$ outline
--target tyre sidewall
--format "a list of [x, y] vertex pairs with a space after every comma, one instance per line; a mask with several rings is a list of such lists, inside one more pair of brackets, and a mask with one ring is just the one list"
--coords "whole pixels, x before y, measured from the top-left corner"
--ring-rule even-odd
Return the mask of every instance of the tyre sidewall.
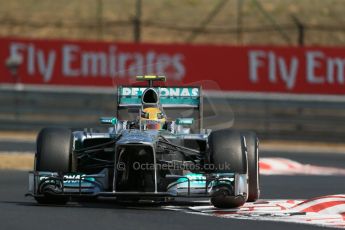
[[248, 164], [248, 177], [249, 181], [248, 186], [249, 186], [248, 193], [248, 201], [251, 202], [255, 201], [259, 198], [260, 194], [260, 187], [259, 160], [259, 152], [258, 148], [259, 142], [257, 136], [254, 132], [244, 132], [241, 134], [245, 137], [246, 141], [247, 148]]

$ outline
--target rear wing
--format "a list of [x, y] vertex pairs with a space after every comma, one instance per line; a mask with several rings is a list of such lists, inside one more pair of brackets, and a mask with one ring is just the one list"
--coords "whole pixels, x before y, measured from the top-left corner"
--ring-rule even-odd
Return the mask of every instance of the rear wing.
[[[171, 107], [178, 108], [182, 107], [185, 108], [187, 107], [192, 108], [198, 108], [201, 103], [201, 87], [153, 87], [158, 92], [160, 99], [160, 103], [163, 108], [168, 107], [173, 108]], [[122, 86], [118, 88], [118, 107], [133, 107], [137, 106], [141, 107], [141, 98], [142, 94], [148, 87], [142, 87]]]
[[[202, 98], [201, 87], [197, 86], [177, 87], [172, 87], [160, 86], [158, 87], [152, 87], [158, 92], [160, 100], [159, 103], [163, 108], [169, 117], [169, 116], [174, 119], [181, 117], [187, 117], [188, 114], [196, 120], [197, 125], [201, 130], [202, 122]], [[149, 87], [135, 86], [119, 86], [117, 94], [117, 115], [119, 119], [124, 120], [134, 118], [126, 116], [124, 110], [130, 110], [134, 108], [141, 108], [142, 104], [142, 93]], [[189, 113], [183, 112], [189, 110]]]

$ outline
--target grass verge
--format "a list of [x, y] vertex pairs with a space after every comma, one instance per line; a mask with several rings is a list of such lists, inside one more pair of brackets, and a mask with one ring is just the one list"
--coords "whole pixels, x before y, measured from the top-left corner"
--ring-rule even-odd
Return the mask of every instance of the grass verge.
[[0, 170], [19, 170], [28, 171], [33, 169], [34, 161], [34, 154], [30, 153], [1, 153], [0, 156]]

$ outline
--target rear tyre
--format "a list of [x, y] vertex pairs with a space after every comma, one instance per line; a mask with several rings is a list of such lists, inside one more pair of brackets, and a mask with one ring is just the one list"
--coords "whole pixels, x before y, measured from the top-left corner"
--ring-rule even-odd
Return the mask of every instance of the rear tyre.
[[[214, 164], [215, 168], [214, 173], [228, 173], [247, 174], [248, 167], [247, 156], [244, 137], [238, 132], [230, 130], [219, 130], [211, 133], [209, 137], [209, 154], [207, 157], [210, 163]], [[228, 187], [219, 187], [211, 199], [211, 203], [216, 207], [221, 208], [231, 208], [238, 207], [244, 204], [247, 198], [243, 197], [234, 197], [234, 188]], [[225, 168], [224, 166], [230, 166], [229, 168]]]
[[[61, 128], [44, 128], [39, 132], [37, 139], [37, 149], [35, 159], [35, 171], [43, 171], [63, 173], [67, 173], [75, 171], [76, 167], [76, 162], [72, 154], [72, 149], [73, 139], [72, 133], [69, 129]], [[69, 197], [62, 196], [49, 194], [43, 194], [43, 197], [35, 197], [36, 201], [43, 204], [63, 204], [69, 201]]]
[[249, 184], [248, 193], [248, 202], [255, 202], [258, 198], [259, 200], [260, 193], [259, 180], [260, 182], [259, 173], [259, 152], [258, 148], [259, 146], [259, 141], [256, 134], [253, 132], [245, 132], [241, 134], [246, 137], [245, 138], [247, 147], [248, 163], [248, 175], [249, 179], [248, 186]]

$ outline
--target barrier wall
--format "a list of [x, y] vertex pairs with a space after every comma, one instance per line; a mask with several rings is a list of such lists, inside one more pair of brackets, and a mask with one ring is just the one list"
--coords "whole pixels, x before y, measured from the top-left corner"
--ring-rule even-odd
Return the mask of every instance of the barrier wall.
[[[256, 95], [236, 94], [213, 95], [209, 92], [204, 99], [204, 128], [218, 129], [228, 127], [243, 130], [253, 130], [257, 132], [260, 138], [265, 140], [270, 139], [313, 140], [322, 141], [332, 141], [343, 142], [345, 134], [345, 99], [337, 97], [329, 98], [309, 96], [308, 97], [276, 95]], [[91, 91], [85, 90], [80, 92], [64, 89], [57, 90], [56, 88], [50, 89], [25, 88], [19, 90], [12, 87], [0, 87], [0, 130], [24, 130], [37, 131], [43, 127], [56, 126], [70, 127], [78, 129], [99, 127], [99, 116], [115, 116], [115, 96], [112, 90], [102, 91]]]

